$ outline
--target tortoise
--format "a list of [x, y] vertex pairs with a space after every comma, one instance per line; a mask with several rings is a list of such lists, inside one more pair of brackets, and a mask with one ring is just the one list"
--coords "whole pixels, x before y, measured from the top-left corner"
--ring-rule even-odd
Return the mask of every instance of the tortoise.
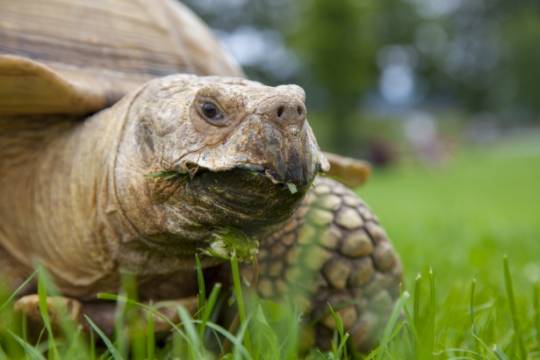
[[[194, 257], [198, 253], [207, 283], [228, 280], [227, 257], [234, 256], [246, 260], [241, 271], [248, 286], [262, 297], [280, 301], [294, 291], [297, 304], [304, 310], [317, 346], [326, 347], [336, 324], [328, 312], [328, 302], [336, 308], [356, 348], [364, 351], [372, 347], [398, 295], [402, 271], [400, 262], [377, 218], [354, 192], [325, 173], [353, 186], [363, 181], [368, 170], [362, 162], [322, 152], [307, 121], [304, 91], [297, 85], [267, 86], [247, 79], [238, 65], [223, 51], [204, 23], [182, 4], [171, 0], [133, 0], [57, 1], [22, 0], [0, 2], [0, 275], [13, 290], [32, 274], [35, 264], [44, 266], [63, 296], [47, 299], [51, 313], [57, 303], [70, 303], [74, 319], [85, 313], [106, 332], [111, 331], [113, 307], [96, 300], [97, 292], [118, 292], [123, 274], [135, 276], [142, 301], [176, 300], [184, 304], [194, 304], [197, 292]], [[32, 282], [19, 293], [15, 308], [35, 318], [36, 285]]]

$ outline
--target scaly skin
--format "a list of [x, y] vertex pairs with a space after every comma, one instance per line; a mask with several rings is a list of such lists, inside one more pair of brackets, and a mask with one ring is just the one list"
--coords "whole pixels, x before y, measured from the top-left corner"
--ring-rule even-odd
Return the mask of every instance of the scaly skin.
[[391, 312], [393, 304], [398, 296], [402, 274], [401, 265], [384, 231], [376, 218], [365, 204], [350, 190], [334, 180], [318, 177], [303, 203], [286, 225], [262, 241], [258, 264], [258, 279], [253, 279], [255, 270], [252, 266], [244, 266], [243, 273], [255, 286], [260, 296], [277, 300], [290, 296], [308, 315], [305, 327], [314, 331], [314, 340], [318, 346], [328, 349], [336, 324], [327, 307], [329, 303], [342, 318], [345, 329], [350, 333], [353, 346], [360, 351], [367, 351], [374, 345]]

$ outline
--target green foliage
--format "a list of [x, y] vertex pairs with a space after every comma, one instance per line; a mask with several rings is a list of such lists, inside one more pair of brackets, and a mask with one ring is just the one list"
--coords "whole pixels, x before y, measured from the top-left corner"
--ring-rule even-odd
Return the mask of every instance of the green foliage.
[[348, 120], [356, 111], [359, 97], [368, 86], [372, 84], [375, 73], [376, 40], [374, 35], [373, 22], [377, 1], [364, 1], [347, 0], [339, 1], [313, 0], [303, 0], [301, 4], [298, 26], [294, 28], [294, 32], [291, 36], [292, 45], [302, 57], [307, 67], [307, 71], [324, 91], [324, 98], [326, 107], [332, 116], [333, 146], [339, 150], [348, 150], [351, 146], [352, 140], [346, 126]]
[[506, 58], [503, 64], [508, 74], [509, 79], [502, 79], [509, 80], [498, 84], [507, 90], [502, 93], [508, 97], [500, 100], [507, 104], [512, 105], [520, 104], [533, 113], [538, 114], [540, 111], [540, 68], [538, 65], [540, 62], [540, 47], [537, 45], [540, 38], [540, 9], [537, 4], [529, 4], [529, 6], [523, 6], [513, 10], [504, 25], [502, 32], [502, 37]]
[[375, 41], [372, 29], [375, 6], [375, 1], [362, 1], [346, 0], [340, 1], [304, 0], [299, 23], [293, 38], [293, 42], [300, 53], [304, 57], [313, 77], [319, 80], [328, 93], [332, 103], [336, 104], [341, 102], [348, 105], [354, 104], [361, 93], [369, 83], [369, 75], [373, 69], [373, 58], [375, 54]]

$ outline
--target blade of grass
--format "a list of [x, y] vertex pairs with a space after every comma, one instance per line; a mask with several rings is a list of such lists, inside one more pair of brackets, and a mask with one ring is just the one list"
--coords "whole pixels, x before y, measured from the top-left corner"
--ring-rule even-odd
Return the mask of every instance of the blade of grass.
[[436, 295], [435, 276], [432, 268], [430, 265], [428, 272], [429, 281], [430, 287], [430, 307], [433, 312], [435, 312], [436, 306]]
[[[146, 359], [155, 359], [155, 336], [154, 331], [155, 325], [154, 316], [151, 312], [147, 312], [146, 337]], [[150, 304], [148, 308], [154, 311], [153, 304]]]
[[495, 344], [494, 347], [493, 351], [496, 356], [498, 360], [510, 360], [502, 350], [500, 350]]
[[384, 355], [392, 338], [393, 330], [395, 328], [398, 321], [404, 308], [406, 303], [410, 297], [410, 294], [406, 291], [404, 291], [399, 298], [394, 306], [393, 310], [384, 329], [383, 334], [378, 350], [377, 356], [377, 360], [385, 359]]
[[234, 293], [236, 298], [239, 315], [241, 323], [244, 323], [246, 320], [246, 314], [244, 301], [241, 283], [237, 259], [234, 254], [230, 259], [232, 272]]
[[514, 329], [515, 336], [518, 343], [518, 347], [521, 359], [527, 359], [527, 352], [524, 343], [523, 337], [521, 331], [519, 320], [517, 314], [517, 310], [515, 300], [513, 287], [509, 264], [508, 256], [504, 256], [503, 261], [504, 275], [505, 281], [505, 285], [508, 298], [511, 316]]
[[[186, 336], [180, 328], [168, 317], [158, 311], [160, 304], [155, 304], [151, 307], [142, 303], [133, 300], [126, 297], [122, 295], [113, 294], [109, 293], [98, 293], [97, 298], [104, 300], [110, 300], [119, 302], [128, 303], [131, 305], [137, 306], [143, 309], [154, 316], [162, 320], [170, 326], [173, 331], [181, 335], [185, 339], [183, 340], [188, 340]], [[162, 304], [164, 306], [166, 305]]]
[[47, 297], [46, 282], [47, 281], [45, 276], [44, 269], [40, 267], [38, 278], [38, 301], [39, 311], [48, 335], [49, 348], [48, 357], [50, 359], [59, 359], [58, 349], [57, 348], [54, 334], [53, 333], [48, 311]]
[[5, 360], [3, 359], [8, 359], [8, 358], [4, 350], [0, 344], [0, 359]]
[[195, 254], [196, 268], [198, 287], [198, 291], [199, 311], [200, 309], [201, 311], [205, 304], [206, 298], [206, 292], [205, 285], [204, 276], [201, 265], [199, 256]]
[[21, 331], [22, 339], [25, 341], [29, 340], [28, 339], [28, 323], [26, 315], [23, 314], [21, 317]]
[[96, 359], [96, 346], [93, 344], [96, 344], [95, 339], [94, 331], [95, 330], [91, 329], [89, 331], [89, 337], [90, 351], [89, 358], [92, 360]]
[[0, 312], [8, 305], [12, 303], [20, 292], [34, 279], [38, 271], [39, 270], [35, 270], [20, 286], [17, 287], [15, 291], [11, 293], [11, 294], [0, 306]]
[[[476, 335], [472, 334], [475, 339], [481, 346], [485, 352], [481, 355], [482, 360], [483, 359], [492, 357], [496, 359], [500, 359], [501, 354], [505, 356], [504, 353], [500, 352], [496, 352], [497, 348], [496, 347], [492, 348], [489, 347], [481, 338]], [[492, 356], [490, 357], [486, 356], [485, 354], [488, 354]]]
[[126, 354], [128, 345], [125, 322], [126, 304], [127, 302], [123, 296], [119, 301], [117, 301], [115, 314], [114, 327], [114, 340], [116, 347], [119, 351], [120, 354]]
[[[251, 356], [244, 345], [242, 343], [242, 338], [236, 337], [224, 328], [212, 322], [208, 322], [206, 326], [220, 334], [229, 340], [234, 346], [234, 348], [239, 350], [238, 351], [246, 358], [250, 360]], [[194, 323], [200, 323], [200, 320], [194, 320]]]
[[188, 343], [188, 347], [191, 352], [191, 359], [201, 359], [205, 358], [205, 350], [201, 343], [198, 333], [195, 328], [193, 320], [188, 313], [186, 309], [182, 306], [178, 306], [177, 311], [182, 325], [189, 340]]
[[540, 348], [540, 288], [539, 284], [535, 284], [533, 288], [533, 304], [535, 315], [534, 319], [535, 319], [536, 336], [537, 348]]
[[[247, 319], [245, 306], [240, 276], [237, 257], [234, 253], [230, 258], [233, 281], [233, 289], [237, 304], [238, 311], [241, 325], [244, 325]], [[245, 340], [246, 346], [248, 349], [251, 348], [250, 344], [249, 333], [246, 333]]]
[[436, 305], [436, 293], [435, 276], [432, 267], [430, 266], [428, 271], [428, 275], [430, 290], [430, 296], [428, 326], [427, 328], [429, 332], [429, 353], [426, 357], [431, 357], [434, 351], [435, 341], [435, 322], [437, 306]]
[[[333, 356], [337, 359], [342, 359], [342, 351], [344, 346], [348, 338], [348, 334], [345, 334], [343, 323], [343, 321], [339, 315], [335, 311], [332, 305], [329, 303], [327, 304], [330, 313], [336, 325], [336, 331], [332, 342], [332, 346]], [[343, 354], [343, 357], [346, 358], [346, 354]]]
[[110, 353], [114, 360], [122, 360], [123, 358], [111, 341], [93, 321], [86, 315], [84, 315], [85, 318], [88, 323], [91, 327], [98, 335], [105, 344], [109, 353]]
[[[198, 288], [198, 309], [199, 315], [205, 309], [206, 301], [206, 292], [205, 285], [204, 276], [201, 265], [199, 256], [195, 254], [196, 269]], [[202, 337], [204, 332], [204, 327], [201, 323], [198, 330], [201, 337]]]
[[418, 332], [420, 324], [420, 306], [421, 288], [422, 276], [419, 272], [415, 279], [414, 291], [413, 306], [413, 316], [414, 326], [417, 332]]
[[[236, 345], [234, 347], [233, 358], [235, 359], [242, 360], [241, 352], [242, 348], [237, 346], [237, 344], [242, 344], [245, 338], [245, 342], [247, 342], [247, 338], [246, 340], [247, 335], [248, 335], [246, 331], [248, 326], [248, 322], [247, 318], [246, 321], [242, 323], [236, 337], [236, 341], [232, 343]], [[252, 359], [252, 356], [248, 353], [247, 359]]]
[[476, 283], [476, 279], [472, 279], [471, 283], [470, 294], [469, 312], [471, 324], [471, 328], [474, 335], [476, 333], [475, 328], [475, 299]]
[[212, 290], [201, 315], [201, 324], [199, 325], [200, 333], [200, 337], [203, 338], [204, 333], [206, 329], [206, 325], [211, 316], [218, 299], [219, 294], [222, 286], [220, 283], [216, 283], [212, 289]]
[[41, 360], [45, 360], [45, 357], [38, 351], [32, 346], [12, 332], [8, 329], [7, 331], [20, 345], [31, 359]]
[[421, 314], [420, 307], [421, 309], [422, 287], [423, 282], [422, 280], [422, 276], [419, 272], [415, 279], [414, 287], [413, 308], [413, 325], [415, 337], [414, 350], [415, 348], [415, 355], [417, 358], [421, 358], [421, 356], [424, 351], [424, 331]]

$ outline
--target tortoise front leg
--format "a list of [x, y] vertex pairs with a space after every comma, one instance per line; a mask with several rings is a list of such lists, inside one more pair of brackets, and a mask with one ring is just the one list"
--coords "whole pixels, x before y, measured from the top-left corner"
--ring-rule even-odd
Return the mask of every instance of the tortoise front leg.
[[[62, 296], [49, 296], [46, 300], [46, 306], [52, 328], [54, 332], [61, 331], [63, 322], [67, 320], [72, 322], [80, 326], [87, 332], [91, 330], [90, 324], [85, 320], [84, 316], [89, 317], [96, 326], [104, 333], [108, 336], [112, 335], [115, 329], [116, 313], [118, 310], [117, 303], [110, 301], [82, 301]], [[171, 323], [179, 323], [179, 318], [177, 310], [178, 306], [184, 306], [191, 315], [195, 314], [197, 307], [197, 297], [189, 297], [185, 298], [158, 302], [154, 304], [155, 311], [160, 313], [154, 316], [154, 333], [165, 333], [171, 330]], [[15, 310], [19, 312], [25, 316], [28, 322], [28, 327], [31, 332], [37, 332], [43, 327], [43, 323], [39, 307], [39, 297], [35, 294], [20, 297], [15, 303]], [[138, 309], [142, 315], [140, 319], [146, 318], [147, 315], [142, 308]]]
[[[338, 182], [319, 177], [301, 207], [284, 227], [261, 242], [257, 280], [253, 281], [261, 297], [279, 299], [289, 294], [304, 310], [314, 328], [317, 346], [328, 348], [336, 324], [329, 311], [329, 303], [341, 317], [355, 348], [361, 351], [367, 351], [374, 345], [381, 329], [385, 324], [399, 293], [402, 272], [399, 260], [379, 222], [363, 202], [350, 190]], [[252, 276], [253, 268], [244, 267], [244, 275]]]

